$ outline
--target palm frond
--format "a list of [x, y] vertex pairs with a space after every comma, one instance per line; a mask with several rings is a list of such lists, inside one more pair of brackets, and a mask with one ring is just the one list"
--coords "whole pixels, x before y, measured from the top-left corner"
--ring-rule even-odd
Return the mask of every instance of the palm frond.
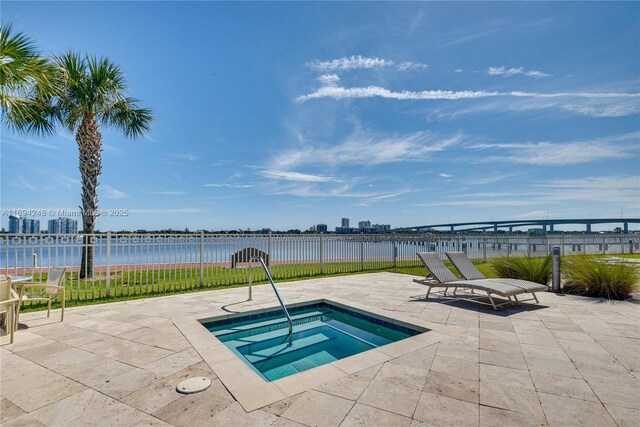
[[25, 133], [48, 134], [55, 132], [55, 126], [48, 107], [50, 99], [59, 94], [59, 87], [55, 83], [55, 68], [48, 59], [41, 56], [32, 39], [21, 33], [13, 33], [11, 24], [7, 24], [0, 27], [0, 103], [4, 123], [11, 128]]
[[107, 125], [116, 128], [123, 132], [125, 136], [132, 138], [137, 138], [149, 133], [151, 128], [152, 117], [152, 113], [150, 109], [138, 107], [138, 100], [131, 98], [123, 98], [123, 99], [111, 105], [102, 112], [100, 119]]

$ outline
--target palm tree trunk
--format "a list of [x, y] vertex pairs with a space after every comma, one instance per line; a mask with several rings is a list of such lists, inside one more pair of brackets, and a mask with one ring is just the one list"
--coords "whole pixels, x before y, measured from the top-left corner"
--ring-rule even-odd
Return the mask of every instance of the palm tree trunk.
[[83, 247], [81, 261], [80, 278], [93, 278], [94, 257], [93, 235], [97, 215], [98, 203], [97, 193], [98, 181], [101, 169], [102, 140], [98, 124], [93, 114], [88, 114], [84, 117], [75, 137], [79, 148], [79, 166], [82, 182], [82, 203], [83, 233]]

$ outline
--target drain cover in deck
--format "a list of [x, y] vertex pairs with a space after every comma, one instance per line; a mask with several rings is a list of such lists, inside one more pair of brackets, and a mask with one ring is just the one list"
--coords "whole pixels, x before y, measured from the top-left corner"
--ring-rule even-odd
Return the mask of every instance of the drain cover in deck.
[[200, 392], [205, 390], [211, 386], [212, 382], [209, 378], [203, 377], [192, 377], [194, 378], [189, 378], [182, 381], [176, 386], [176, 391], [185, 394], [190, 394]]

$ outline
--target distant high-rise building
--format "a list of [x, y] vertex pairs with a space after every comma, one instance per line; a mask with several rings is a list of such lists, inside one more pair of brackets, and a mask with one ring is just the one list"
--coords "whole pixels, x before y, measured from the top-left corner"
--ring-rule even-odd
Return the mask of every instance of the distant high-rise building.
[[362, 229], [365, 228], [371, 228], [371, 222], [369, 221], [359, 221], [358, 224], [358, 228]]
[[51, 234], [78, 234], [78, 221], [71, 218], [64, 217], [60, 217], [59, 219], [53, 219], [48, 221], [48, 232]]
[[341, 228], [346, 229], [344, 228], [349, 228], [349, 218], [342, 218], [341, 223]]
[[26, 234], [39, 234], [40, 232], [40, 220], [28, 219], [24, 218], [22, 226], [23, 226], [23, 233]]
[[327, 232], [328, 229], [327, 224], [317, 224], [316, 227], [316, 231], [319, 232]]
[[23, 225], [22, 227], [23, 219], [21, 218], [16, 216], [10, 215], [9, 218], [9, 233], [12, 234], [19, 234], [23, 232]]
[[370, 227], [378, 232], [382, 232], [389, 231], [391, 230], [391, 225], [389, 224], [374, 224]]

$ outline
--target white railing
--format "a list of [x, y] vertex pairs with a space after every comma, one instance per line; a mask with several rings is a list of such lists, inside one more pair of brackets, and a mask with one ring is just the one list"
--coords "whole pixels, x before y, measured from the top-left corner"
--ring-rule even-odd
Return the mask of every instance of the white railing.
[[[70, 299], [87, 300], [246, 284], [248, 280], [249, 259], [242, 260], [232, 267], [231, 256], [249, 247], [265, 253], [267, 262], [274, 278], [278, 280], [299, 278], [327, 274], [341, 274], [385, 269], [396, 266], [420, 266], [416, 251], [434, 251], [443, 256], [446, 251], [465, 251], [472, 259], [486, 259], [501, 256], [546, 256], [553, 245], [559, 245], [564, 255], [584, 253], [601, 254], [639, 252], [640, 234], [551, 234], [543, 235], [509, 234], [340, 235], [330, 234], [251, 234], [241, 235], [219, 234], [125, 234], [107, 233], [90, 235], [85, 244], [85, 235], [0, 235], [0, 275], [32, 275], [36, 281], [43, 281], [49, 268], [65, 266], [68, 272], [66, 282]], [[93, 276], [86, 278], [80, 278], [81, 257], [85, 246], [92, 246], [94, 250]], [[264, 272], [254, 271], [255, 280], [265, 280]]]

